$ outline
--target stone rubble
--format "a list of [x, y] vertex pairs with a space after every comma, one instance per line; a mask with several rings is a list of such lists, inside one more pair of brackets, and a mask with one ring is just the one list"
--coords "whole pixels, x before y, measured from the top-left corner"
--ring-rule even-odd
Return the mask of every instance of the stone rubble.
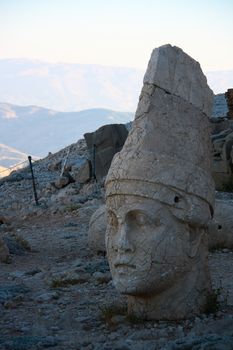
[[[233, 250], [217, 250], [210, 253], [209, 258], [211, 277], [214, 289], [219, 295], [219, 310], [190, 319], [171, 322], [167, 321], [142, 321], [127, 315], [125, 297], [117, 293], [113, 285], [106, 257], [103, 253], [96, 256], [88, 246], [88, 229], [91, 216], [104, 202], [104, 191], [103, 186], [92, 181], [83, 185], [74, 182], [61, 189], [56, 189], [52, 184], [60, 175], [63, 160], [67, 153], [66, 149], [34, 163], [40, 205], [37, 207], [34, 202], [30, 177], [27, 169], [21, 170], [0, 182], [0, 232], [9, 247], [10, 262], [0, 264], [0, 350], [29, 350], [49, 348], [56, 350], [75, 350], [79, 349], [92, 350], [135, 350], [186, 349], [196, 343], [196, 350], [208, 348], [226, 350], [232, 349], [233, 339]], [[87, 148], [83, 139], [72, 146], [67, 166], [78, 168], [88, 156]], [[217, 193], [218, 197], [228, 201], [233, 201], [231, 194]], [[212, 311], [217, 304], [213, 299]]]

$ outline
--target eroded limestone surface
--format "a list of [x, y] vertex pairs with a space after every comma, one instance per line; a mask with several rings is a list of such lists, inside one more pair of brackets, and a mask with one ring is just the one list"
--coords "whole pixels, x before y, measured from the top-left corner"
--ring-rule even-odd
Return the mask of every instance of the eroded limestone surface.
[[179, 319], [189, 317], [203, 311], [207, 296], [211, 289], [207, 261], [207, 224], [213, 214], [214, 188], [211, 172], [210, 138], [208, 120], [212, 107], [212, 93], [198, 63], [180, 49], [169, 45], [165, 45], [153, 51], [150, 59], [133, 125], [122, 151], [115, 155], [106, 180], [106, 193], [107, 219], [106, 245], [109, 263], [115, 286], [122, 293], [128, 295], [128, 312], [146, 319]]

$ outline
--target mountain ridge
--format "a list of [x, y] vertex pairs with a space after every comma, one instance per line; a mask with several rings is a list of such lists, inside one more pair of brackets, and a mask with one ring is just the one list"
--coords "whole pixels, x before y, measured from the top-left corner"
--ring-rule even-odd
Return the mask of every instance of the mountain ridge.
[[38, 61], [34, 61], [21, 59], [17, 60], [6, 60], [0, 60], [0, 73], [1, 77], [0, 86], [0, 100], [19, 105], [38, 105], [47, 108], [62, 111], [79, 111], [92, 108], [103, 108], [124, 111], [134, 111], [137, 104], [143, 76], [143, 70], [133, 68], [78, 64], [55, 64]]
[[[4, 59], [0, 60], [0, 101], [4, 101], [16, 105], [33, 105], [64, 112], [81, 111], [85, 109], [100, 108], [133, 112], [136, 110], [145, 71], [143, 69], [127, 67], [118, 67], [94, 64], [64, 63], [52, 63], [38, 60], [22, 59]], [[233, 70], [215, 71], [205, 73], [209, 84], [215, 94], [224, 92], [229, 88], [233, 86]]]
[[[133, 119], [133, 113], [114, 111], [106, 109], [87, 109], [83, 111], [73, 112], [60, 112], [36, 106], [15, 106], [5, 102], [0, 104], [0, 139], [1, 143], [14, 148], [22, 153], [34, 155], [38, 157], [44, 157], [50, 152], [55, 152], [64, 147], [82, 138], [84, 133], [93, 131], [105, 124], [121, 123], [125, 124]], [[0, 159], [0, 164], [3, 165]]]

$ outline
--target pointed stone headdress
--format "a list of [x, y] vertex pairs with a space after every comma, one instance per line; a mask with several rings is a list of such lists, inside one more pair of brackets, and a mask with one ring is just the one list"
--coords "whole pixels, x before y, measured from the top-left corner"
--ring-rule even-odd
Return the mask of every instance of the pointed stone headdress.
[[116, 154], [112, 162], [106, 181], [106, 196], [118, 195], [122, 194], [135, 195], [159, 200], [174, 208], [178, 217], [184, 220], [196, 221], [202, 224], [206, 222], [212, 213], [214, 198], [214, 186], [211, 174], [211, 153], [208, 116], [211, 116], [213, 94], [201, 69], [199, 63], [183, 52], [180, 48], [169, 45], [165, 45], [155, 49], [152, 53], [144, 79], [144, 83], [140, 97], [134, 123], [122, 150]]

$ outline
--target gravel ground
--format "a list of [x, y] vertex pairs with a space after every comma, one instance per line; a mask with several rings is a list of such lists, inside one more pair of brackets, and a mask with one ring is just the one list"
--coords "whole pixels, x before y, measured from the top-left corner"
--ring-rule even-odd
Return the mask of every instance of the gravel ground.
[[[23, 350], [50, 348], [59, 350], [92, 349], [102, 350], [153, 349], [184, 349], [208, 349], [229, 350], [233, 349], [233, 252], [226, 249], [209, 253], [209, 262], [213, 286], [219, 301], [213, 305], [219, 308], [215, 313], [177, 322], [148, 322], [127, 317], [125, 297], [119, 295], [113, 286], [106, 257], [102, 255], [94, 256], [87, 246], [87, 232], [90, 216], [103, 201], [103, 189], [94, 183], [85, 184], [81, 189], [75, 182], [61, 189], [51, 188], [50, 184], [59, 177], [60, 170], [47, 170], [51, 167], [56, 168], [56, 163], [63, 162], [67, 153], [66, 149], [35, 163], [35, 171], [37, 175], [40, 206], [34, 206], [30, 180], [27, 170], [20, 171], [0, 182], [0, 232], [7, 243], [11, 253], [11, 259], [8, 264], [2, 262], [0, 272], [0, 349]], [[84, 141], [80, 141], [71, 147], [69, 162], [73, 164], [87, 156]]]

